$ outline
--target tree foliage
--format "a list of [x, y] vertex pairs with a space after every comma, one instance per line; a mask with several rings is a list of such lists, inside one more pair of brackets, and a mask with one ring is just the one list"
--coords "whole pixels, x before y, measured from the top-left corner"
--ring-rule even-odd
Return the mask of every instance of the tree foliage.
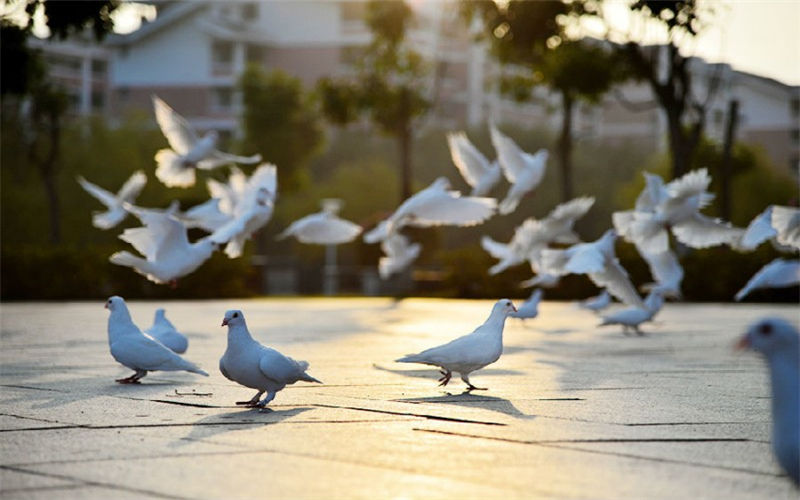
[[260, 152], [265, 160], [276, 164], [279, 169], [279, 179], [281, 190], [293, 191], [303, 186], [307, 181], [306, 167], [311, 159], [318, 154], [323, 144], [324, 136], [315, 107], [310, 97], [304, 91], [300, 80], [281, 71], [265, 72], [259, 65], [250, 65], [240, 77], [239, 86], [242, 92], [244, 137], [243, 142], [243, 150]]
[[519, 101], [530, 100], [532, 87], [544, 84], [561, 96], [562, 126], [557, 146], [561, 175], [562, 200], [571, 199], [573, 190], [572, 168], [572, 127], [574, 108], [577, 101], [596, 102], [614, 83], [628, 77], [619, 57], [603, 46], [582, 40], [571, 40], [566, 36], [564, 17], [584, 15], [588, 10], [585, 2], [565, 2], [557, 0], [535, 1], [513, 0], [503, 4], [491, 1], [463, 2], [462, 9], [468, 21], [477, 14], [482, 18], [485, 37], [489, 39], [492, 53], [501, 64], [510, 65], [511, 70], [502, 75], [499, 83], [501, 91]]
[[411, 195], [411, 167], [412, 127], [413, 121], [428, 111], [430, 104], [424, 93], [426, 68], [422, 57], [404, 43], [407, 29], [413, 21], [413, 11], [401, 0], [370, 0], [366, 6], [365, 21], [373, 36], [371, 43], [364, 50], [362, 56], [353, 68], [355, 74], [349, 78], [325, 78], [320, 80], [317, 87], [322, 103], [322, 110], [329, 121], [340, 126], [345, 125], [365, 116], [381, 131], [397, 139], [400, 158], [401, 186], [401, 200]]

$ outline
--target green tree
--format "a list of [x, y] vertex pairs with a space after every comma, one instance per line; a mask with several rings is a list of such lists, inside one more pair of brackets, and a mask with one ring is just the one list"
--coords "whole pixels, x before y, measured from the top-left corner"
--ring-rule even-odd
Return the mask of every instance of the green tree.
[[114, 28], [110, 15], [119, 3], [114, 0], [87, 2], [75, 1], [29, 0], [24, 3], [28, 18], [23, 26], [17, 26], [8, 19], [0, 19], [0, 27], [2, 43], [2, 68], [3, 82], [1, 86], [2, 106], [4, 113], [9, 112], [17, 118], [17, 122], [27, 132], [20, 137], [26, 147], [27, 158], [37, 169], [41, 177], [47, 201], [50, 223], [49, 238], [51, 243], [59, 243], [61, 238], [59, 193], [56, 187], [58, 180], [62, 130], [68, 106], [68, 99], [64, 91], [48, 80], [41, 55], [27, 47], [27, 40], [31, 33], [34, 13], [43, 8], [47, 25], [54, 36], [63, 39], [74, 33], [91, 28], [97, 40], [101, 39]]
[[661, 24], [667, 34], [667, 39], [663, 46], [646, 45], [632, 39], [617, 47], [618, 53], [626, 58], [635, 76], [647, 82], [650, 86], [667, 119], [671, 159], [671, 177], [676, 178], [688, 171], [703, 134], [707, 107], [718, 86], [718, 80], [712, 77], [705, 95], [699, 95], [693, 85], [693, 77], [689, 67], [690, 58], [680, 53], [679, 42], [696, 37], [705, 27], [713, 14], [708, 2], [697, 0], [636, 0], [630, 7], [633, 13], [642, 17], [644, 22]]
[[307, 183], [307, 168], [309, 161], [320, 152], [324, 140], [323, 132], [316, 109], [309, 96], [304, 92], [300, 80], [281, 71], [265, 72], [259, 65], [249, 65], [239, 79], [239, 86], [242, 92], [243, 111], [244, 149], [248, 151], [259, 151], [267, 161], [275, 163], [279, 169], [279, 181], [281, 190], [293, 191]]
[[565, 16], [578, 16], [586, 12], [582, 2], [542, 1], [522, 1], [516, 0], [501, 4], [489, 1], [463, 3], [463, 10], [469, 21], [476, 13], [482, 17], [485, 36], [490, 40], [492, 53], [501, 64], [513, 66], [511, 75], [501, 75], [500, 91], [520, 101], [530, 100], [533, 86], [546, 85], [560, 96], [562, 118], [557, 148], [561, 178], [561, 193], [563, 202], [573, 197], [573, 122], [575, 106], [580, 100], [595, 104], [613, 84], [627, 76], [620, 58], [602, 46], [581, 40], [569, 40], [565, 32], [565, 23], [559, 19]]
[[[238, 84], [242, 94], [243, 113], [242, 117], [243, 139], [242, 150], [259, 152], [265, 160], [274, 163], [278, 168], [278, 180], [279, 192], [289, 196], [307, 189], [310, 183], [309, 164], [321, 150], [324, 142], [324, 136], [318, 112], [310, 94], [304, 91], [301, 81], [279, 70], [268, 72], [258, 65], [250, 63], [240, 77]], [[270, 228], [259, 232], [255, 241], [258, 254], [264, 254], [276, 244], [267, 242], [275, 237]]]
[[348, 79], [323, 78], [318, 84], [318, 91], [321, 97], [323, 114], [333, 123], [342, 126], [354, 121], [365, 114], [382, 132], [396, 138], [400, 160], [401, 186], [401, 200], [411, 196], [412, 169], [411, 158], [414, 120], [427, 112], [430, 104], [420, 89], [424, 89], [425, 66], [420, 55], [405, 45], [405, 33], [413, 18], [412, 10], [401, 0], [380, 1], [372, 0], [367, 3], [365, 20], [373, 35], [372, 41], [354, 66], [355, 76]]

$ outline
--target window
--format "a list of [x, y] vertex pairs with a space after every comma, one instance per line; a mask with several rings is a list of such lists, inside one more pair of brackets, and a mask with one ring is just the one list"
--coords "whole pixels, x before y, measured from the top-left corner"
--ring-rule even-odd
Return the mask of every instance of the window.
[[107, 62], [103, 60], [92, 60], [91, 65], [91, 69], [92, 73], [96, 76], [100, 76], [100, 77], [104, 76], [107, 70]]
[[233, 70], [234, 48], [234, 43], [227, 41], [215, 40], [212, 44], [212, 72], [215, 74], [230, 74]]
[[218, 87], [213, 89], [212, 94], [212, 105], [215, 110], [230, 110], [233, 106], [233, 87]]
[[247, 44], [245, 50], [245, 56], [247, 63], [253, 63], [262, 64], [264, 60], [264, 49], [262, 46], [251, 44]]
[[252, 21], [258, 19], [258, 3], [249, 2], [241, 5], [241, 15], [243, 21]]
[[105, 101], [105, 95], [103, 91], [96, 90], [91, 93], [91, 106], [92, 110], [97, 111], [102, 111], [104, 107]]

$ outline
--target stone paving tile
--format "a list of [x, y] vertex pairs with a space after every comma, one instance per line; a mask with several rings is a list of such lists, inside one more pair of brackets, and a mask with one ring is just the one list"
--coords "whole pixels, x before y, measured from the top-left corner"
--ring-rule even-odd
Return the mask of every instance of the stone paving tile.
[[[208, 378], [185, 373], [150, 373], [139, 386], [120, 386], [112, 380], [130, 373], [111, 359], [105, 338], [107, 314], [100, 303], [40, 304], [3, 304], [0, 323], [0, 495], [4, 498], [242, 498], [255, 496], [289, 498], [475, 497], [544, 498], [796, 498], [796, 491], [781, 474], [769, 450], [769, 396], [764, 366], [754, 354], [733, 354], [731, 344], [750, 321], [767, 314], [796, 316], [796, 307], [669, 304], [645, 337], [625, 337], [615, 328], [596, 329], [597, 318], [568, 304], [544, 302], [537, 320], [507, 322], [504, 357], [470, 379], [491, 389], [463, 394], [463, 383], [454, 379], [447, 388], [436, 387], [437, 371], [430, 367], [392, 363], [397, 356], [453, 339], [482, 323], [492, 304], [487, 301], [352, 299], [271, 299], [240, 301], [167, 302], [167, 316], [191, 337], [188, 357], [211, 373]], [[242, 308], [255, 337], [297, 358], [310, 360], [312, 373], [326, 383], [291, 386], [280, 393], [267, 413], [238, 408], [233, 403], [250, 397], [253, 391], [227, 381], [215, 370], [227, 338], [219, 324], [225, 309]], [[132, 302], [133, 319], [141, 326], [149, 326], [156, 302]]]

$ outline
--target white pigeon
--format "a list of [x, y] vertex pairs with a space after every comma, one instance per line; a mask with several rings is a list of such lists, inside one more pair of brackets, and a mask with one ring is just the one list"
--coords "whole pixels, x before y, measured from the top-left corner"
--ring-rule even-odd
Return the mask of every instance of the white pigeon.
[[606, 308], [610, 305], [612, 300], [610, 295], [607, 290], [603, 290], [599, 295], [577, 302], [578, 307], [590, 310], [596, 313]]
[[140, 379], [147, 375], [147, 371], [186, 371], [208, 376], [207, 373], [194, 364], [186, 360], [159, 342], [146, 335], [133, 323], [125, 301], [120, 296], [112, 296], [107, 301], [104, 307], [110, 310], [108, 325], [108, 335], [110, 351], [115, 360], [136, 372], [132, 375], [126, 378], [116, 380], [116, 382], [126, 384], [138, 384]]
[[736, 346], [741, 349], [750, 348], [759, 352], [766, 358], [770, 375], [772, 397], [771, 401], [772, 423], [772, 447], [777, 461], [796, 485], [800, 485], [800, 339], [797, 329], [786, 320], [779, 318], [764, 318], [752, 324]]
[[152, 99], [154, 105], [156, 120], [170, 147], [158, 151], [155, 156], [157, 164], [156, 175], [167, 187], [189, 187], [195, 184], [195, 168], [209, 170], [230, 163], [255, 164], [262, 160], [260, 154], [247, 157], [228, 154], [216, 149], [218, 137], [216, 131], [210, 131], [200, 138], [186, 120], [158, 97], [153, 94]]
[[385, 255], [379, 259], [378, 266], [379, 275], [383, 280], [387, 279], [392, 275], [400, 272], [407, 268], [419, 255], [421, 248], [420, 243], [409, 243], [408, 238], [399, 233], [394, 233], [381, 242], [381, 248]]
[[792, 207], [780, 206], [775, 205], [772, 210], [771, 223], [778, 233], [776, 239], [779, 244], [793, 247], [797, 250], [800, 250], [800, 209]]
[[777, 233], [771, 222], [773, 206], [771, 204], [761, 213], [752, 220], [747, 227], [741, 239], [737, 248], [741, 250], [751, 251], [758, 247], [763, 242], [776, 237]]
[[643, 285], [641, 288], [647, 291], [659, 289], [665, 297], [681, 298], [681, 285], [684, 275], [684, 271], [678, 260], [676, 255], [670, 250], [654, 254], [644, 252], [640, 254], [648, 264], [651, 274], [656, 282]]
[[[221, 324], [228, 327], [227, 347], [219, 363], [220, 372], [228, 379], [258, 391], [251, 400], [235, 403], [239, 405], [262, 408], [275, 398], [276, 394], [287, 385], [300, 381], [323, 383], [306, 373], [310, 363], [303, 361], [297, 361], [261, 344], [253, 339], [247, 327], [243, 313], [238, 310], [227, 310]], [[267, 394], [263, 399], [259, 400], [265, 391]]]
[[187, 228], [199, 228], [207, 232], [212, 233], [230, 221], [232, 216], [221, 211], [219, 207], [221, 201], [216, 198], [211, 198], [205, 202], [195, 206], [184, 212], [175, 214], [175, 217], [184, 223]]
[[117, 225], [128, 215], [122, 204], [126, 202], [133, 203], [147, 182], [147, 178], [143, 171], [137, 171], [126, 181], [118, 192], [114, 194], [90, 182], [79, 176], [77, 179], [82, 188], [106, 206], [108, 210], [104, 212], [94, 212], [92, 220], [94, 226], [101, 229], [109, 229]]
[[660, 310], [664, 302], [663, 296], [661, 290], [652, 290], [644, 302], [644, 307], [636, 307], [621, 310], [602, 317], [602, 321], [599, 326], [619, 324], [623, 326], [623, 330], [626, 334], [630, 327], [641, 336], [643, 334], [639, 327], [644, 322], [651, 321]]
[[144, 226], [126, 229], [119, 237], [130, 244], [146, 258], [142, 259], [126, 251], [117, 252], [110, 256], [109, 261], [115, 264], [130, 267], [157, 284], [170, 283], [175, 285], [177, 279], [193, 272], [207, 260], [219, 245], [208, 236], [191, 244], [188, 239], [186, 226], [169, 212], [143, 209], [126, 204], [124, 208], [140, 219]]
[[338, 217], [338, 207], [331, 204], [325, 206], [322, 211], [308, 215], [291, 223], [289, 227], [280, 234], [276, 239], [282, 239], [293, 235], [300, 243], [326, 245], [336, 245], [351, 242], [363, 231], [361, 226]]
[[508, 244], [498, 242], [487, 236], [482, 237], [481, 245], [488, 253], [500, 261], [489, 269], [490, 275], [494, 275], [511, 267], [522, 263], [527, 259], [536, 270], [539, 253], [551, 243], [573, 244], [580, 241], [573, 229], [574, 222], [586, 213], [594, 203], [594, 197], [581, 197], [561, 204], [556, 207], [544, 218], [540, 220], [529, 218], [516, 228], [511, 240]]
[[516, 312], [511, 313], [510, 317], [522, 319], [523, 320], [536, 318], [538, 315], [538, 307], [543, 295], [542, 289], [537, 288], [532, 293], [529, 298], [518, 307]]
[[397, 208], [393, 214], [369, 232], [364, 234], [364, 242], [369, 243], [377, 243], [406, 225], [418, 227], [428, 227], [445, 225], [466, 226], [472, 226], [483, 222], [494, 214], [496, 206], [496, 200], [492, 198], [462, 196], [459, 192], [451, 190], [449, 180], [444, 177], [439, 177], [431, 185], [408, 198]]
[[670, 229], [678, 240], [688, 246], [695, 248], [705, 248], [722, 244], [737, 246], [744, 233], [743, 229], [732, 227], [729, 223], [700, 214], [699, 211], [710, 203], [714, 196], [707, 191], [711, 179], [706, 169], [700, 169], [688, 173], [664, 186], [660, 178], [651, 174], [646, 174], [647, 184], [644, 191], [638, 197], [635, 210], [614, 213], [612, 217], [615, 227], [620, 235], [635, 244], [640, 251], [650, 254], [658, 254], [669, 249], [669, 238], [667, 233]]
[[274, 208], [272, 195], [262, 188], [257, 194], [253, 203], [248, 206], [247, 210], [239, 213], [227, 223], [218, 229], [208, 237], [212, 241], [219, 244], [227, 243], [224, 252], [230, 258], [236, 258], [241, 256], [244, 250], [245, 242], [271, 219]]
[[471, 143], [464, 132], [447, 133], [447, 140], [452, 160], [467, 183], [472, 187], [471, 196], [483, 196], [489, 193], [501, 178], [501, 170], [498, 162], [490, 163], [486, 157]]
[[765, 288], [777, 288], [788, 287], [800, 284], [800, 260], [788, 260], [777, 258], [764, 266], [752, 276], [745, 286], [735, 295], [735, 300], [740, 301], [754, 290]]
[[154, 321], [152, 326], [144, 332], [160, 342], [173, 351], [179, 354], [184, 353], [188, 347], [188, 340], [186, 336], [177, 331], [176, 327], [165, 317], [165, 309], [159, 307], [155, 312]]
[[470, 334], [458, 338], [448, 343], [428, 349], [417, 354], [410, 354], [394, 361], [405, 363], [418, 363], [441, 367], [442, 376], [439, 380], [441, 386], [445, 386], [450, 380], [453, 372], [459, 372], [462, 381], [467, 384], [468, 390], [486, 390], [470, 384], [469, 374], [497, 361], [503, 352], [503, 331], [505, 320], [511, 313], [516, 312], [516, 308], [510, 300], [502, 299], [496, 302], [487, 320]]
[[644, 308], [644, 304], [630, 281], [627, 273], [615, 256], [614, 248], [616, 234], [613, 229], [607, 231], [596, 241], [589, 243], [580, 243], [563, 250], [546, 249], [542, 250], [542, 268], [547, 273], [560, 276], [572, 273], [579, 274], [585, 274], [599, 287], [608, 289], [609, 293], [623, 302], [634, 307]]
[[506, 196], [499, 206], [499, 212], [504, 215], [513, 212], [523, 197], [538, 186], [541, 182], [545, 173], [546, 164], [548, 157], [548, 150], [541, 149], [532, 155], [523, 151], [513, 140], [500, 132], [494, 124], [490, 124], [491, 139], [498, 156], [498, 161], [507, 179], [511, 185]]

